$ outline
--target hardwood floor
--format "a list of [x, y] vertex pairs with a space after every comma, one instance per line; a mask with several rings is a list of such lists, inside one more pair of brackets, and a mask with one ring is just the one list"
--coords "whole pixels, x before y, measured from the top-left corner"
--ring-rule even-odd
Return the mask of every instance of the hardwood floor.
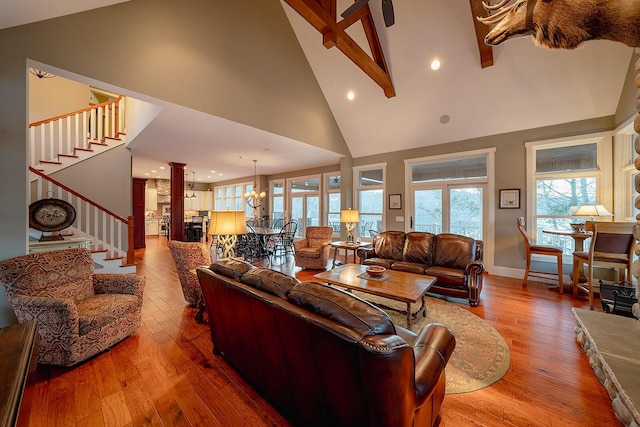
[[[27, 391], [34, 397], [30, 426], [287, 426], [286, 420], [251, 388], [222, 358], [213, 355], [207, 326], [194, 322], [195, 310], [186, 304], [182, 295], [174, 265], [163, 237], [147, 238], [147, 248], [136, 252], [137, 271], [147, 277], [141, 326], [136, 333], [113, 348], [72, 369], [39, 365], [37, 372], [38, 382]], [[573, 299], [570, 293], [561, 294], [532, 281], [524, 290], [519, 280], [487, 275], [479, 307], [473, 308], [457, 300], [459, 305], [487, 320], [505, 339], [511, 350], [511, 367], [505, 376], [492, 386], [470, 393], [445, 396], [440, 427], [479, 426], [619, 426], [606, 391], [596, 378], [575, 338], [572, 307], [588, 308], [587, 299]], [[302, 280], [310, 280], [313, 272], [298, 270], [290, 260], [273, 268], [296, 274]]]

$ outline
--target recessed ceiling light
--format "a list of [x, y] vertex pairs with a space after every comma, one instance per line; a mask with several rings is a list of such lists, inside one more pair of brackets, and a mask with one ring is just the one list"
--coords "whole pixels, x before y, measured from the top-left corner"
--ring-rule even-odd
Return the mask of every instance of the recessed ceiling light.
[[216, 171], [214, 170], [209, 171], [212, 173], [216, 173]]
[[355, 97], [355, 93], [353, 91], [349, 91], [347, 94], [347, 99], [351, 101], [354, 100]]
[[434, 59], [431, 63], [430, 67], [431, 67], [432, 71], [433, 69], [434, 71], [439, 69], [441, 65], [440, 61], [438, 59]]
[[163, 170], [166, 168], [164, 166], [160, 166], [159, 169]]
[[155, 170], [150, 171], [153, 173], [157, 173], [157, 171]]
[[151, 175], [148, 173], [143, 174], [146, 176], [147, 176]]

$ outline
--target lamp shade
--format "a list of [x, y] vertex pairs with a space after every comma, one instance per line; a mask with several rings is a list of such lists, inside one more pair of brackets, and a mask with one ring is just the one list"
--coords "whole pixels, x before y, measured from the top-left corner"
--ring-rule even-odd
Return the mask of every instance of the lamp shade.
[[340, 222], [345, 223], [358, 223], [360, 222], [359, 217], [359, 210], [348, 209], [347, 210], [343, 210], [341, 211], [341, 215]]
[[209, 235], [217, 235], [221, 236], [232, 235], [246, 234], [247, 232], [246, 220], [244, 211], [211, 211], [211, 220], [208, 232]]
[[571, 215], [574, 216], [590, 217], [609, 216], [614, 216], [602, 205], [586, 204], [581, 206]]

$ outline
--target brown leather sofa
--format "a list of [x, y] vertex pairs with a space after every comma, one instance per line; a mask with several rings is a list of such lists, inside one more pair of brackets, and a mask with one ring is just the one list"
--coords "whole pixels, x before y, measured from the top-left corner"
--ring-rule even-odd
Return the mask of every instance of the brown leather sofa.
[[356, 253], [360, 258], [360, 263], [368, 265], [380, 265], [389, 269], [433, 276], [437, 278], [437, 282], [430, 288], [429, 292], [452, 296], [467, 299], [470, 306], [477, 306], [479, 302], [483, 279], [484, 265], [482, 261], [483, 257], [483, 242], [464, 236], [445, 233], [437, 235], [425, 232], [384, 231], [374, 236], [372, 248], [359, 248]]
[[351, 294], [324, 284], [309, 282], [301, 283], [296, 279], [274, 270], [257, 268], [234, 258], [215, 261], [210, 267], [199, 267], [197, 271], [209, 316], [211, 336], [215, 354], [222, 355], [247, 381], [295, 426], [432, 426], [437, 422], [445, 391], [445, 366], [455, 346], [455, 338], [448, 328], [438, 324], [427, 325], [419, 335], [393, 324], [386, 313]]

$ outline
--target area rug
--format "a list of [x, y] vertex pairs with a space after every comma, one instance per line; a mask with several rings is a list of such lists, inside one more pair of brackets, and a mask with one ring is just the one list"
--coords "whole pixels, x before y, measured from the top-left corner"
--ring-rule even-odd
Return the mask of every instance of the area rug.
[[[456, 347], [446, 367], [446, 394], [468, 393], [489, 386], [501, 378], [506, 372], [510, 365], [510, 351], [505, 341], [495, 329], [481, 318], [455, 304], [436, 298], [426, 297], [427, 317], [420, 316], [414, 320], [411, 329], [417, 333], [428, 323], [439, 323], [445, 325], [453, 332], [456, 339]], [[359, 292], [353, 292], [360, 297], [368, 301], [381, 303], [393, 308], [406, 309], [406, 304], [400, 303]], [[394, 323], [402, 326], [406, 326], [406, 316], [393, 310], [385, 310], [390, 316]]]

